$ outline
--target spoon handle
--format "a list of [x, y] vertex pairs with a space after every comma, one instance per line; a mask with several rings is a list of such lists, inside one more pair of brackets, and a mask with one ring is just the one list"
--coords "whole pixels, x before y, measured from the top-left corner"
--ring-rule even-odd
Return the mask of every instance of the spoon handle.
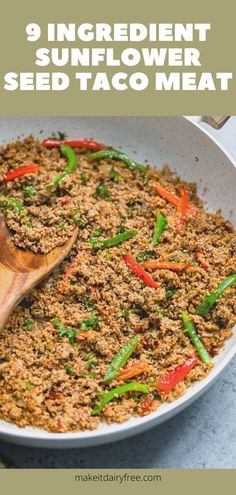
[[24, 274], [11, 271], [5, 270], [0, 269], [0, 330], [3, 328], [11, 313], [17, 303], [21, 300], [24, 293], [24, 288], [27, 276], [27, 273]]

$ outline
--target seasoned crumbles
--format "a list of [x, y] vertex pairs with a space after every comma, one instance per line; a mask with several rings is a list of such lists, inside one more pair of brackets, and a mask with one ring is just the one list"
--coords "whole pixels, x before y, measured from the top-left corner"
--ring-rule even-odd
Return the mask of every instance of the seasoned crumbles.
[[[54, 178], [65, 169], [67, 160], [58, 147], [48, 149], [32, 136], [0, 148], [1, 179], [8, 173], [26, 163], [39, 164], [38, 174], [28, 174], [11, 181], [0, 183], [0, 198], [12, 198], [21, 204], [21, 208], [11, 207], [2, 199], [0, 208], [13, 235], [13, 240], [18, 247], [38, 253], [47, 253], [57, 246], [63, 245], [72, 234], [76, 224], [79, 229], [78, 238], [69, 255], [54, 273], [23, 300], [12, 315], [0, 336], [0, 418], [15, 423], [21, 427], [30, 426], [42, 428], [52, 432], [63, 432], [96, 429], [100, 422], [112, 423], [125, 421], [132, 416], [145, 415], [159, 407], [164, 402], [171, 402], [183, 395], [187, 387], [206, 376], [214, 366], [214, 358], [232, 333], [232, 327], [236, 320], [235, 286], [229, 287], [206, 313], [200, 315], [195, 312], [207, 294], [214, 292], [219, 283], [236, 272], [236, 236], [230, 222], [225, 220], [219, 211], [213, 214], [206, 211], [196, 193], [196, 184], [188, 184], [172, 173], [167, 165], [161, 170], [148, 169], [146, 174], [130, 169], [123, 161], [108, 159], [90, 160], [86, 149], [75, 148], [78, 162], [75, 172], [65, 176], [57, 188], [53, 187]], [[182, 316], [184, 310], [188, 314], [205, 349], [213, 361], [210, 365], [198, 360], [195, 365], [169, 393], [157, 386], [162, 377], [197, 354], [194, 344], [184, 330]], [[159, 288], [151, 287], [135, 273], [125, 259], [127, 253], [143, 267], [146, 260], [171, 261], [188, 267], [179, 271], [168, 269], [145, 269]], [[196, 215], [186, 215], [183, 228], [177, 228], [178, 207], [159, 195], [155, 188], [156, 183], [179, 197], [181, 188], [189, 193], [189, 203], [196, 207]], [[104, 381], [109, 365], [118, 352], [136, 336], [140, 334], [140, 340], [115, 377], [108, 382]], [[92, 414], [102, 394], [132, 382], [145, 385], [146, 393], [135, 390], [116, 396], [97, 414]], [[154, 228], [158, 212], [166, 218], [167, 224], [158, 242], [153, 244]], [[102, 241], [113, 238], [127, 231], [136, 232], [130, 239], [110, 247], [103, 246]], [[126, 378], [126, 372], [135, 369], [141, 370], [137, 376]]]

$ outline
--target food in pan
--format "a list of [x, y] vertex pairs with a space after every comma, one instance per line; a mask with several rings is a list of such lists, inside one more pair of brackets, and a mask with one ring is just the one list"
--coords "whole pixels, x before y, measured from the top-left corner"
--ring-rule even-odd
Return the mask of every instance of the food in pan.
[[96, 429], [101, 422], [113, 423], [122, 422], [133, 416], [144, 416], [155, 410], [165, 402], [171, 402], [183, 395], [187, 387], [204, 378], [214, 366], [214, 359], [230, 336], [235, 322], [236, 253], [236, 235], [230, 222], [222, 217], [221, 212], [208, 213], [197, 195], [195, 184], [189, 184], [172, 173], [166, 164], [161, 171], [139, 163], [122, 151], [118, 151], [91, 140], [72, 141], [61, 135], [41, 142], [31, 137], [10, 144], [0, 149], [0, 208], [12, 233], [13, 242], [20, 248], [38, 253], [47, 253], [55, 247], [63, 244], [71, 236], [76, 224], [79, 229], [78, 239], [69, 256], [52, 275], [29, 294], [18, 306], [0, 335], [0, 417], [21, 427], [30, 426], [42, 428], [52, 432], [63, 432]]

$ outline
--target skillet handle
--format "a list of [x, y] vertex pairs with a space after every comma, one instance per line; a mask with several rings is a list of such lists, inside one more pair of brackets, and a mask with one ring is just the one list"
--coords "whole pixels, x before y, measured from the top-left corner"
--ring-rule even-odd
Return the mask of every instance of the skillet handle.
[[207, 123], [216, 129], [220, 129], [227, 121], [230, 117], [228, 116], [202, 116], [202, 121]]

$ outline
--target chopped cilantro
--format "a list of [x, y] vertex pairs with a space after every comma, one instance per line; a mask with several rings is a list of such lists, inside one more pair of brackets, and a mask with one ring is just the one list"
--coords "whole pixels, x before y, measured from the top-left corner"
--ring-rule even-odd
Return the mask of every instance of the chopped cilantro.
[[29, 382], [25, 381], [23, 383], [23, 390], [27, 391], [28, 390], [33, 387], [35, 386]]
[[173, 297], [177, 290], [178, 289], [174, 289], [170, 290], [167, 290], [166, 293], [166, 297], [170, 299]]
[[81, 330], [85, 331], [89, 329], [91, 327], [96, 329], [98, 327], [99, 321], [98, 317], [93, 313], [90, 318], [86, 318], [82, 320], [81, 325]]
[[111, 200], [109, 191], [108, 190], [106, 186], [105, 186], [99, 185], [101, 186], [97, 186], [95, 193], [95, 196], [97, 199], [100, 198], [104, 199], [105, 201], [109, 201]]
[[29, 198], [33, 197], [37, 193], [36, 189], [32, 186], [27, 186], [23, 188], [23, 193], [25, 198]]
[[121, 175], [118, 170], [116, 170], [113, 166], [109, 172], [109, 174], [110, 178], [114, 180], [114, 182], [119, 182], [122, 176]]
[[97, 363], [95, 354], [89, 354], [87, 361], [87, 365], [88, 369], [96, 367]]
[[126, 318], [130, 313], [133, 314], [138, 314], [142, 313], [142, 308], [138, 307], [139, 306], [135, 306], [128, 308], [124, 308], [122, 305], [121, 308], [122, 310], [120, 318]]
[[74, 374], [74, 372], [71, 366], [70, 365], [66, 365], [65, 368], [66, 373], [71, 376], [75, 375]]
[[61, 141], [60, 140], [62, 140], [62, 141], [65, 140], [67, 138], [67, 134], [65, 132], [57, 131], [57, 133], [53, 133], [52, 135], [53, 139]]
[[138, 262], [142, 262], [149, 259], [155, 259], [156, 255], [155, 251], [145, 251], [141, 252], [137, 257], [136, 255], [136, 258]]
[[79, 216], [79, 212], [78, 210], [74, 210], [72, 213], [71, 217], [72, 221], [76, 224], [83, 225], [85, 224], [85, 221]]
[[82, 186], [86, 186], [87, 180], [86, 174], [85, 173], [81, 173], [81, 184]]
[[158, 307], [156, 310], [157, 313], [163, 316], [167, 315], [166, 314], [166, 312], [164, 308], [162, 308]]
[[61, 219], [58, 223], [58, 227], [63, 230], [65, 226], [66, 223], [65, 220]]
[[108, 251], [107, 250], [105, 256], [107, 261], [109, 261], [110, 260], [112, 255], [110, 255], [112, 254]]

